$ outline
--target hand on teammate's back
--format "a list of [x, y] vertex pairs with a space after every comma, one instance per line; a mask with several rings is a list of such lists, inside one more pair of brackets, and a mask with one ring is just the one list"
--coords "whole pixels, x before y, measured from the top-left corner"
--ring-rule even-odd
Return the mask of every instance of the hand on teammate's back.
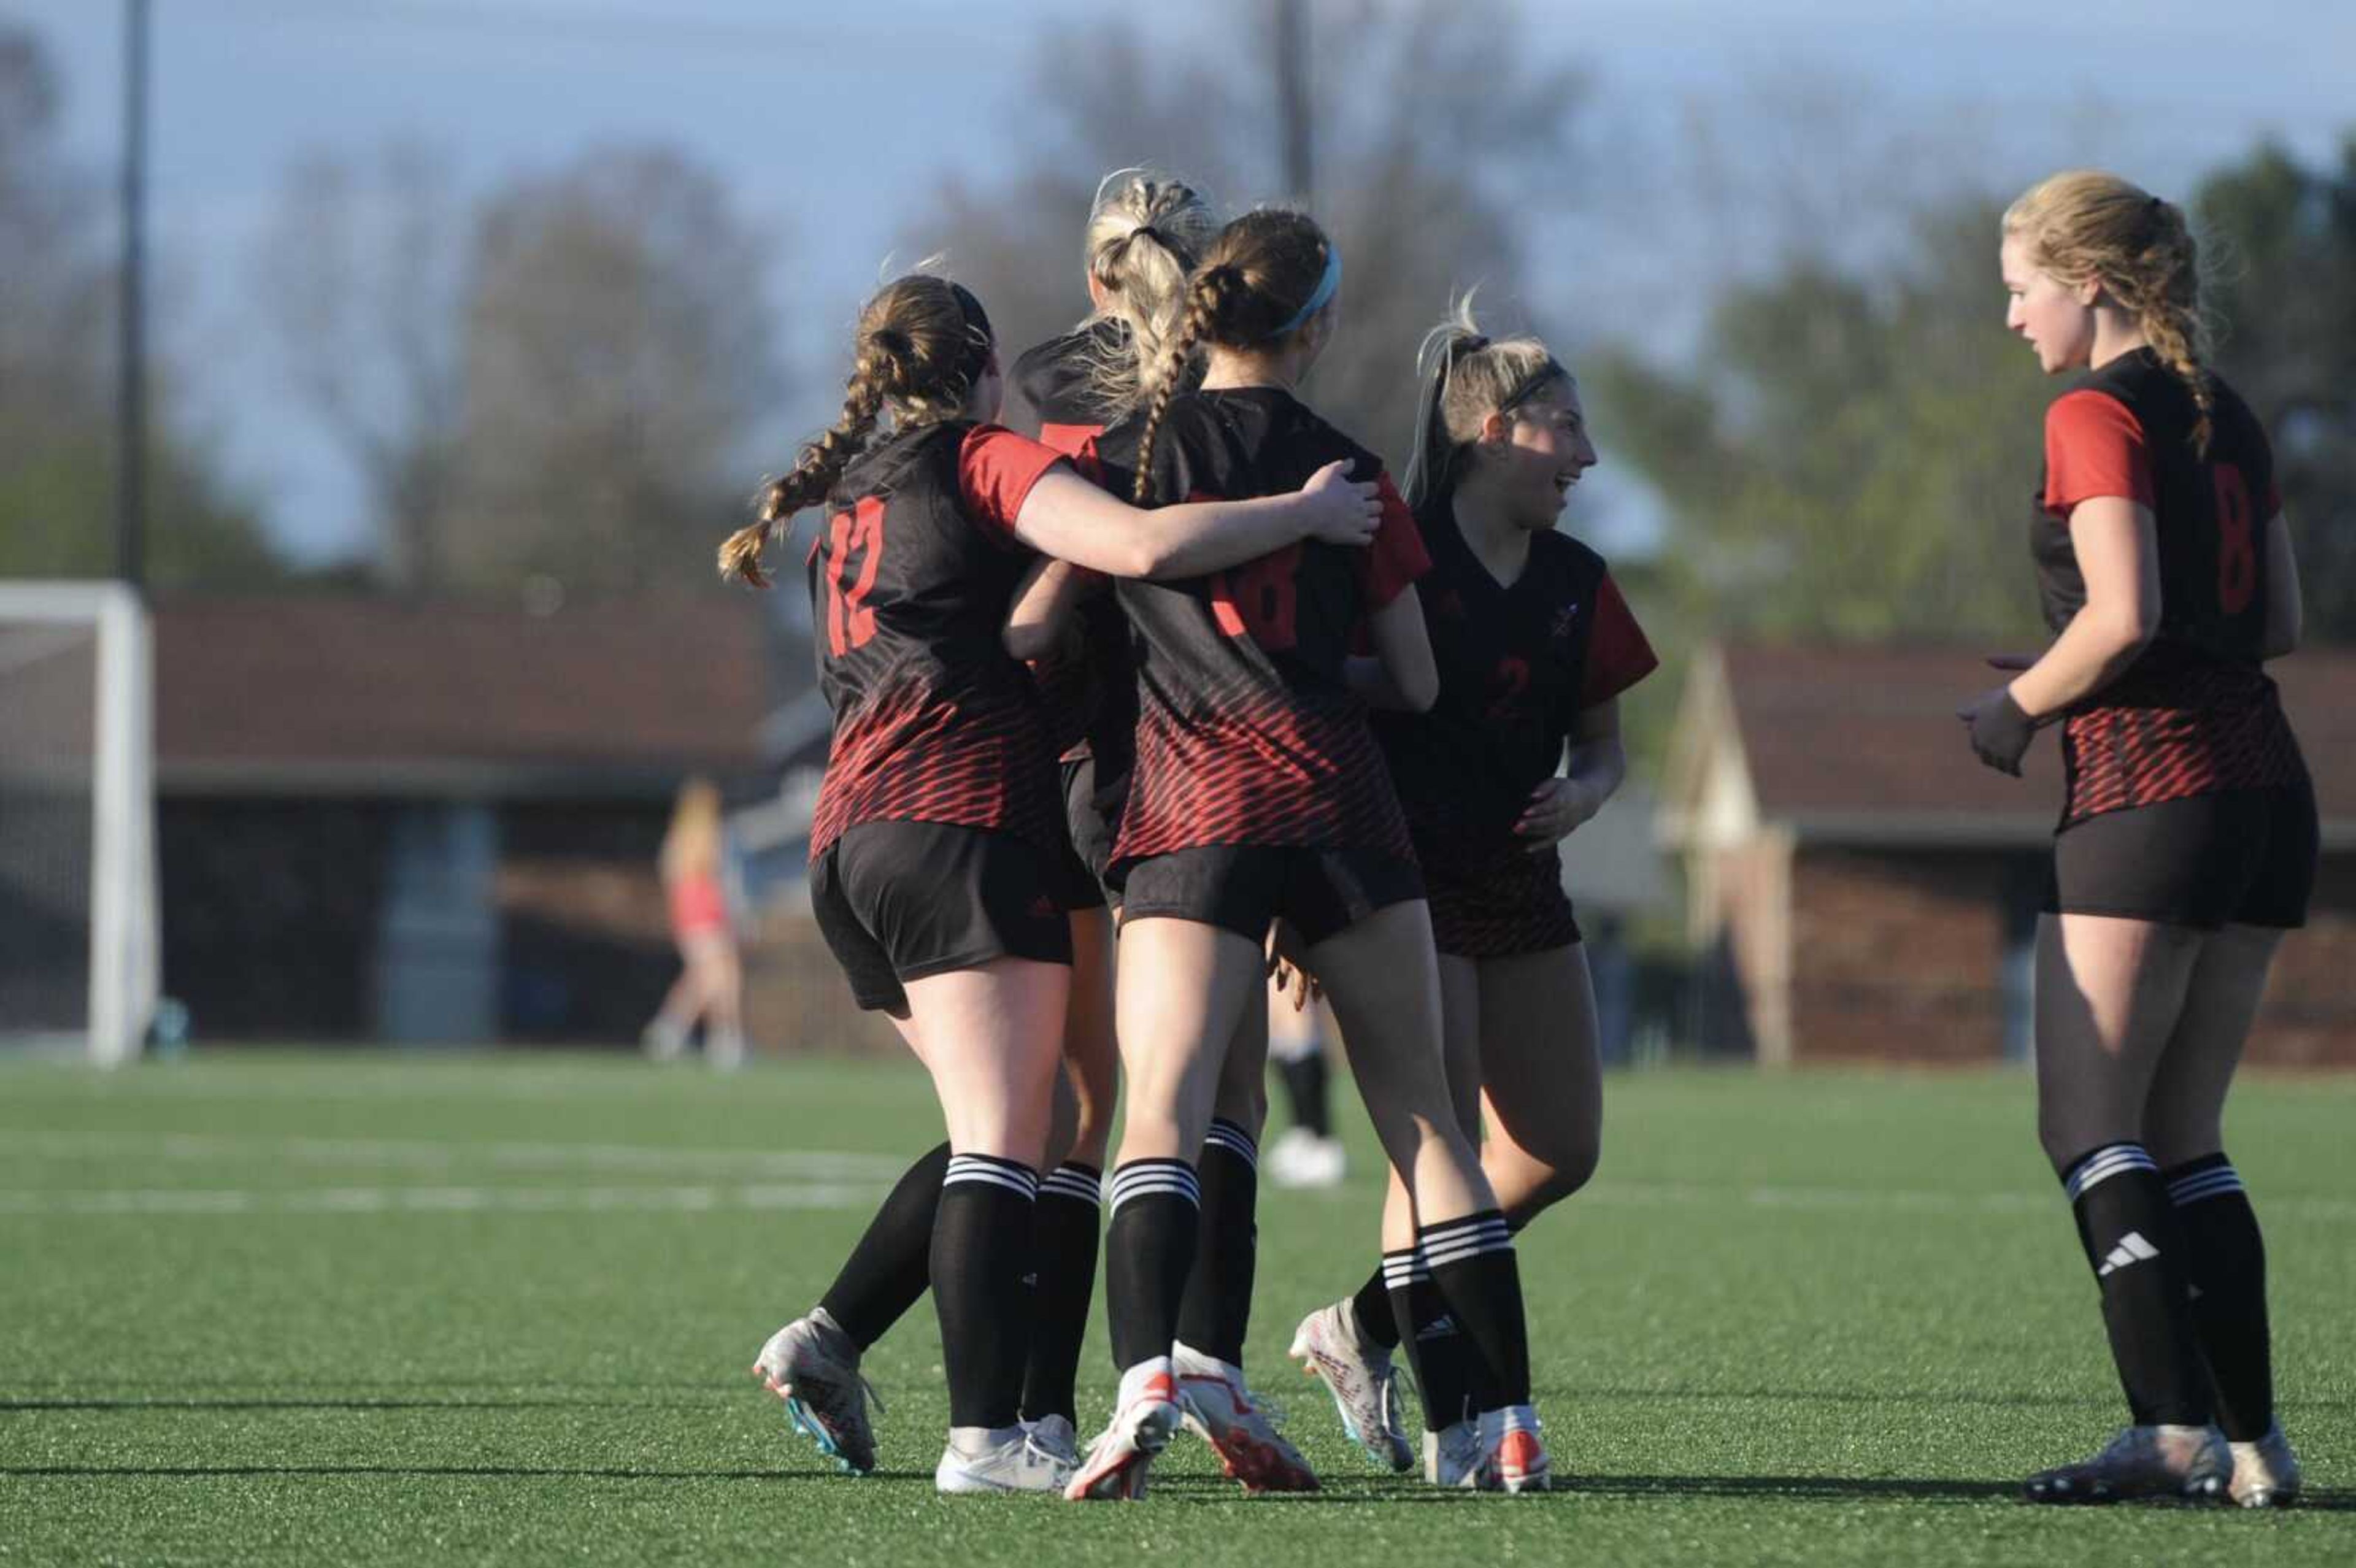
[[1351, 461], [1342, 458], [1319, 468], [1299, 492], [1312, 506], [1308, 536], [1326, 542], [1362, 547], [1373, 542], [1383, 510], [1377, 484], [1352, 482], [1346, 475]]
[[1531, 841], [1527, 847], [1529, 853], [1541, 853], [1591, 818], [1603, 804], [1601, 796], [1580, 783], [1568, 777], [1557, 777], [1541, 784], [1532, 794], [1530, 801], [1515, 827], [1515, 832]]

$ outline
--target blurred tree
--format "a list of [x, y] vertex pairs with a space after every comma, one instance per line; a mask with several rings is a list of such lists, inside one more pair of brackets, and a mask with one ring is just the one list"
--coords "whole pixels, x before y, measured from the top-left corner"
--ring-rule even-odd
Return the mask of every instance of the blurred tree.
[[[108, 250], [99, 189], [63, 160], [54, 140], [62, 88], [37, 36], [21, 27], [0, 23], [0, 576], [101, 576], [114, 568], [116, 270]], [[170, 364], [157, 363], [150, 373], [148, 580], [155, 588], [252, 588], [284, 576], [252, 508], [238, 498], [186, 427]]]
[[[1318, 5], [1309, 42], [1315, 160], [1313, 209], [1344, 252], [1343, 326], [1303, 391], [1321, 411], [1404, 471], [1413, 433], [1415, 348], [1458, 289], [1482, 283], [1484, 311], [1505, 328], [1520, 325], [1525, 261], [1521, 234], [1531, 208], [1568, 202], [1576, 189], [1569, 147], [1581, 92], [1570, 74], [1535, 66], [1515, 46], [1520, 16], [1509, 0], [1415, 0], [1411, 5]], [[1232, 46], [1215, 59], [1178, 54], [1127, 24], [1112, 23], [1044, 46], [1038, 69], [1043, 117], [1016, 162], [1028, 172], [1004, 186], [941, 187], [905, 224], [916, 251], [945, 251], [949, 271], [986, 301], [1001, 338], [1018, 349], [1066, 327], [1087, 310], [1080, 254], [1085, 214], [1100, 177], [1122, 165], [1150, 164], [1196, 185], [1231, 215], [1260, 197], [1284, 197], [1272, 5], [1232, 6]]]
[[2356, 637], [2356, 133], [2344, 143], [2338, 169], [2305, 167], [2278, 146], [2266, 145], [2203, 182], [2195, 204], [2217, 272], [2210, 300], [2224, 325], [2218, 366], [2267, 425], [2275, 447], [2280, 487], [2297, 548], [2310, 635], [2345, 640]]
[[381, 578], [398, 590], [506, 592], [531, 582], [535, 595], [717, 586], [707, 549], [742, 514], [755, 468], [744, 436], [778, 393], [776, 333], [760, 275], [771, 240], [750, 231], [715, 177], [680, 155], [657, 147], [596, 152], [549, 175], [519, 180], [464, 212], [436, 163], [412, 150], [391, 149], [366, 165], [316, 162], [297, 170], [286, 188], [256, 276], [297, 383], [366, 478], [377, 513]]

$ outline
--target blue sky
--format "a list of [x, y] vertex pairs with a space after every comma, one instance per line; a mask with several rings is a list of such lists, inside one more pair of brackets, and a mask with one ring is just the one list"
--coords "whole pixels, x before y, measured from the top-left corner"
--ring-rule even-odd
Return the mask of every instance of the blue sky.
[[[860, 6], [734, 0], [156, 0], [154, 229], [166, 273], [161, 329], [192, 368], [194, 413], [293, 549], [313, 559], [350, 552], [366, 539], [359, 494], [335, 453], [305, 418], [252, 327], [251, 262], [255, 233], [295, 157], [309, 150], [359, 155], [397, 137], [434, 146], [474, 189], [609, 143], [659, 140], [686, 148], [732, 185], [744, 213], [790, 237], [772, 282], [804, 388], [776, 421], [788, 432], [824, 416], [833, 336], [927, 189], [949, 173], [983, 184], [1000, 176], [1042, 39], [1080, 19], [1149, 11], [1044, 0], [1017, 6], [899, 0]], [[1558, 192], [1532, 192], [1530, 220], [1566, 261], [1537, 309], [1581, 321], [1633, 322], [1666, 353], [1690, 350], [1709, 286], [1804, 221], [1891, 178], [2010, 188], [2053, 166], [2101, 162], [2171, 194], [2269, 133], [2308, 158], [2330, 158], [2356, 117], [2356, 5], [2343, 0], [2077, 0], [1915, 4], [1887, 0], [1528, 0], [1531, 44], [1588, 74], [1587, 165]], [[0, 0], [0, 16], [32, 24], [67, 72], [69, 151], [98, 167], [118, 156], [116, 0]], [[902, 101], [941, 103], [938, 114], [894, 121], [864, 111], [872, 61], [892, 59]], [[1204, 46], [1229, 12], [1192, 4], [1149, 13], [1158, 37]], [[1724, 197], [1785, 182], [1815, 191], [1815, 206]], [[1665, 193], [1665, 168], [1690, 176]]]

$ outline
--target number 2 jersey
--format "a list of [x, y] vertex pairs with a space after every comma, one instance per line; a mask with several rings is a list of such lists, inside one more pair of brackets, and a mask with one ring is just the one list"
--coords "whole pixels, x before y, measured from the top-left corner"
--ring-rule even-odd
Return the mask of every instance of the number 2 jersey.
[[2057, 635], [2085, 603], [2086, 592], [2070, 539], [2071, 517], [2082, 503], [2098, 497], [2122, 497], [2149, 507], [2154, 517], [2161, 592], [2161, 622], [2156, 636], [2126, 671], [2068, 711], [2061, 737], [2067, 778], [2062, 826], [2099, 814], [2232, 789], [2264, 787], [2304, 781], [2306, 769], [2271, 681], [2261, 669], [2266, 600], [2265, 525], [2279, 509], [2270, 448], [2257, 420], [2233, 389], [2216, 379], [2211, 439], [2204, 454], [2190, 438], [2198, 410], [2182, 380], [2152, 351], [2141, 348], [2115, 357], [2052, 403], [2045, 421], [2045, 464], [2030, 534], [2045, 620]]
[[1445, 500], [1418, 517], [1433, 568], [1418, 584], [1440, 679], [1440, 696], [1426, 714], [1376, 711], [1373, 727], [1397, 783], [1418, 854], [1433, 885], [1513, 862], [1542, 860], [1514, 830], [1534, 791], [1558, 773], [1580, 711], [1612, 699], [1657, 667], [1657, 658], [1598, 553], [1564, 533], [1533, 534], [1526, 567], [1511, 584], [1498, 582], [1469, 546]]
[[[1414, 520], [1376, 458], [1281, 389], [1247, 388], [1180, 393], [1170, 400], [1152, 459], [1157, 505], [1208, 498], [1248, 498], [1295, 491], [1328, 462], [1349, 460], [1355, 480], [1379, 483], [1385, 509], [1373, 544], [1361, 549], [1307, 539], [1226, 571], [1179, 581], [1121, 580], [1116, 592], [1133, 629], [1138, 667], [1134, 776], [1113, 850], [1115, 866], [1195, 847], [1241, 845], [1365, 849], [1413, 859], [1404, 819], [1361, 700], [1347, 688], [1343, 669], [1363, 622], [1407, 590], [1430, 564]], [[1145, 419], [1136, 414], [1106, 431], [1095, 446], [1103, 484], [1129, 495]]]
[[1063, 455], [1001, 427], [954, 421], [895, 432], [850, 464], [836, 484], [807, 561], [819, 688], [834, 716], [833, 735], [812, 826], [810, 853], [816, 861], [848, 827], [879, 820], [919, 821], [1012, 833], [1053, 858], [1062, 853], [1061, 804], [1048, 736], [1030, 675], [1002, 646], [1004, 623], [1019, 580], [1036, 556], [1015, 539], [1012, 523], [1034, 483]]

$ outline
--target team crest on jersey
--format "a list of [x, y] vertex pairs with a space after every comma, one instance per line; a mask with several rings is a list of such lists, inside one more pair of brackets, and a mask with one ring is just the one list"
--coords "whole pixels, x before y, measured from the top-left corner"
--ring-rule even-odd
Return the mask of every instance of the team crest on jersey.
[[1580, 605], [1573, 603], [1558, 611], [1552, 619], [1549, 628], [1549, 638], [1559, 640], [1569, 636], [1580, 613]]
[[1460, 594], [1453, 589], [1443, 592], [1434, 607], [1439, 614], [1451, 619], [1462, 619], [1466, 614], [1465, 607]]

